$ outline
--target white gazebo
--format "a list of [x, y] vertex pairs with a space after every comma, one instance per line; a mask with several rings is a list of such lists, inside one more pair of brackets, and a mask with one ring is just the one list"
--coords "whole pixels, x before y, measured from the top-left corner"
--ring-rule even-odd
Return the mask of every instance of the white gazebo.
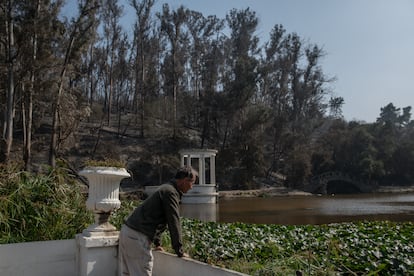
[[199, 172], [198, 183], [194, 184], [192, 189], [190, 190], [183, 196], [182, 201], [183, 204], [194, 204], [217, 203], [217, 199], [218, 195], [217, 188], [215, 172], [215, 157], [217, 153], [217, 150], [211, 149], [184, 149], [179, 151], [181, 158], [181, 166], [189, 165]]
[[[182, 199], [182, 204], [204, 204], [217, 203], [217, 199], [218, 195], [215, 172], [215, 157], [217, 153], [217, 150], [211, 149], [184, 149], [179, 151], [180, 154], [181, 166], [190, 165], [199, 173], [198, 181], [194, 184], [192, 189], [185, 194]], [[151, 195], [160, 186], [146, 186], [144, 191], [147, 195]]]

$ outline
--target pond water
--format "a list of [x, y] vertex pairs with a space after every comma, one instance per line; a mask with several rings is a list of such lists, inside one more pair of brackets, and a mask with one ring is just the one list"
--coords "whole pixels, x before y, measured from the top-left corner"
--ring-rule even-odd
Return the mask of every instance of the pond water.
[[363, 221], [361, 220], [372, 221], [385, 220], [402, 222], [407, 221], [414, 222], [414, 193], [382, 193], [378, 194], [366, 194], [323, 196], [280, 196], [264, 198], [220, 198], [218, 204], [182, 205], [181, 210], [181, 214], [185, 217], [199, 219], [205, 221], [254, 223], [296, 225], [305, 224], [324, 224], [340, 222]]

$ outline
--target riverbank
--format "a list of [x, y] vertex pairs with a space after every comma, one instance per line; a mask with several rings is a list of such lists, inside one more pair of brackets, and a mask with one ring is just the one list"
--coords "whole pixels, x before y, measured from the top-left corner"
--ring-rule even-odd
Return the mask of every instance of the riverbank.
[[298, 190], [288, 188], [284, 187], [266, 187], [266, 188], [250, 190], [237, 190], [219, 191], [219, 198], [245, 197], [263, 197], [282, 196], [305, 195], [313, 195], [310, 193]]
[[414, 185], [412, 186], [383, 186], [379, 188], [378, 188], [377, 192], [382, 193], [399, 193], [410, 192], [414, 192]]
[[[299, 190], [292, 189], [284, 187], [266, 187], [266, 188], [250, 190], [237, 190], [219, 191], [219, 198], [247, 197], [261, 197], [284, 196], [295, 196], [299, 195], [308, 196], [313, 194]], [[374, 191], [377, 193], [397, 193], [414, 192], [414, 186], [383, 186]]]

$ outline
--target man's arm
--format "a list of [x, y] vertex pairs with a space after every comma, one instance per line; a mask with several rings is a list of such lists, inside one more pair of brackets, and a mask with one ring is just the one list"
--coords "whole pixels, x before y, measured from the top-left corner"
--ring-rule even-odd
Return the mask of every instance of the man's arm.
[[173, 192], [167, 194], [163, 202], [168, 227], [171, 239], [172, 246], [176, 253], [178, 257], [183, 257], [184, 253], [182, 247], [182, 242], [181, 223], [179, 215], [179, 196]]

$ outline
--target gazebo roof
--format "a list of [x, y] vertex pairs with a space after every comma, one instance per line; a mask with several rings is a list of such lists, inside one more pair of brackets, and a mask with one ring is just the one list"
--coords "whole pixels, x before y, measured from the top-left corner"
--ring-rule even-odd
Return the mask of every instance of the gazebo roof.
[[210, 156], [214, 156], [216, 155], [218, 151], [214, 149], [200, 149], [193, 148], [189, 149], [183, 149], [178, 152], [182, 155], [190, 155], [193, 157], [195, 157], [199, 155]]

